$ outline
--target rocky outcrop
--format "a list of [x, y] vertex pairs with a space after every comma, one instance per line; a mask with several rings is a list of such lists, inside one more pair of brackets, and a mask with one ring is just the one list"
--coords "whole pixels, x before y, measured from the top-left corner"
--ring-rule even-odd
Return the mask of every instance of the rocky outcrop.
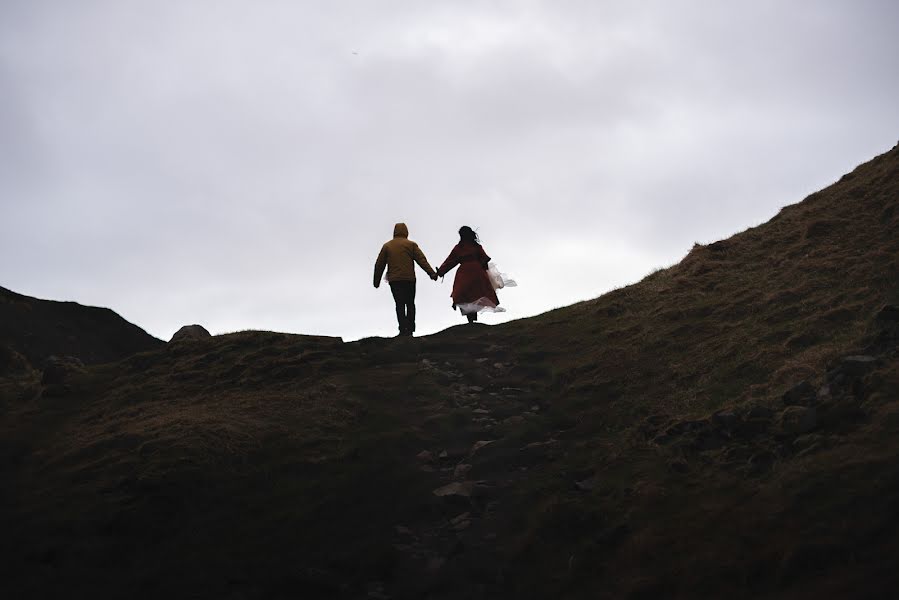
[[172, 337], [169, 343], [188, 341], [193, 341], [207, 339], [211, 337], [211, 335], [203, 326], [196, 324], [182, 326]]
[[50, 356], [44, 366], [41, 382], [46, 385], [63, 384], [67, 382], [73, 375], [85, 372], [85, 368], [83, 362], [76, 357], [68, 356]]

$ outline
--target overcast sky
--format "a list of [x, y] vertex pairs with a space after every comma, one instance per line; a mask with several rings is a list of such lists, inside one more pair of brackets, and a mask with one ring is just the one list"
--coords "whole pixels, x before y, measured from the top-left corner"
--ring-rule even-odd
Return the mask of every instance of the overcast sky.
[[[630, 0], [398, 1], [0, 0], [0, 285], [27, 295], [110, 307], [163, 340], [185, 323], [200, 323], [214, 333], [251, 329], [359, 337], [396, 334], [390, 289], [371, 285], [373, 261], [398, 220], [404, 222], [435, 268], [446, 258], [463, 223], [478, 229], [488, 254], [520, 283], [499, 293], [507, 313], [482, 319], [496, 324], [603, 294], [680, 260], [695, 242], [709, 243], [770, 219], [782, 206], [796, 202], [899, 141], [899, 4], [893, 0]], [[451, 277], [436, 285], [420, 272], [418, 287], [418, 334], [431, 333], [464, 320], [450, 309]]]

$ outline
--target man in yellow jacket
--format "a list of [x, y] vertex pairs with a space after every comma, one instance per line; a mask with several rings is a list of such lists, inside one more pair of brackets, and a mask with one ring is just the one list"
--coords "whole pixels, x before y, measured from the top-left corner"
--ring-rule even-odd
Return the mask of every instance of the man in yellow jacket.
[[394, 228], [394, 238], [383, 245], [375, 263], [373, 284], [375, 288], [379, 287], [383, 271], [387, 267], [387, 277], [395, 302], [400, 336], [411, 336], [415, 330], [415, 293], [416, 279], [414, 262], [418, 264], [435, 282], [438, 276], [416, 243], [408, 239], [408, 227], [403, 223], [397, 223]]

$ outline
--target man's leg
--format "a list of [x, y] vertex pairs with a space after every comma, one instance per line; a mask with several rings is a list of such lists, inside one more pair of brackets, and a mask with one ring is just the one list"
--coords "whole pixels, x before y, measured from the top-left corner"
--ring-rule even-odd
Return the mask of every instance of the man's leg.
[[395, 302], [396, 314], [400, 335], [404, 335], [407, 331], [406, 304], [406, 295], [404, 287], [404, 282], [390, 282], [391, 291]]
[[411, 281], [409, 284], [407, 294], [407, 313], [406, 311], [407, 320], [408, 334], [411, 335], [415, 330], [415, 325], [416, 309], [415, 305], [416, 285], [416, 281]]

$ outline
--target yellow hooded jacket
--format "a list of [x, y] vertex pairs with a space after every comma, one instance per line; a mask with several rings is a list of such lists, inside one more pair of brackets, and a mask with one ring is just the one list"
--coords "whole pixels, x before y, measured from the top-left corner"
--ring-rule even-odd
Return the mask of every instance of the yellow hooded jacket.
[[387, 282], [402, 281], [416, 281], [414, 264], [415, 262], [433, 278], [435, 276], [435, 272], [428, 262], [424, 254], [416, 243], [408, 239], [408, 227], [403, 223], [396, 223], [394, 230], [394, 238], [383, 245], [375, 263], [373, 285], [378, 288], [385, 266], [387, 270]]

